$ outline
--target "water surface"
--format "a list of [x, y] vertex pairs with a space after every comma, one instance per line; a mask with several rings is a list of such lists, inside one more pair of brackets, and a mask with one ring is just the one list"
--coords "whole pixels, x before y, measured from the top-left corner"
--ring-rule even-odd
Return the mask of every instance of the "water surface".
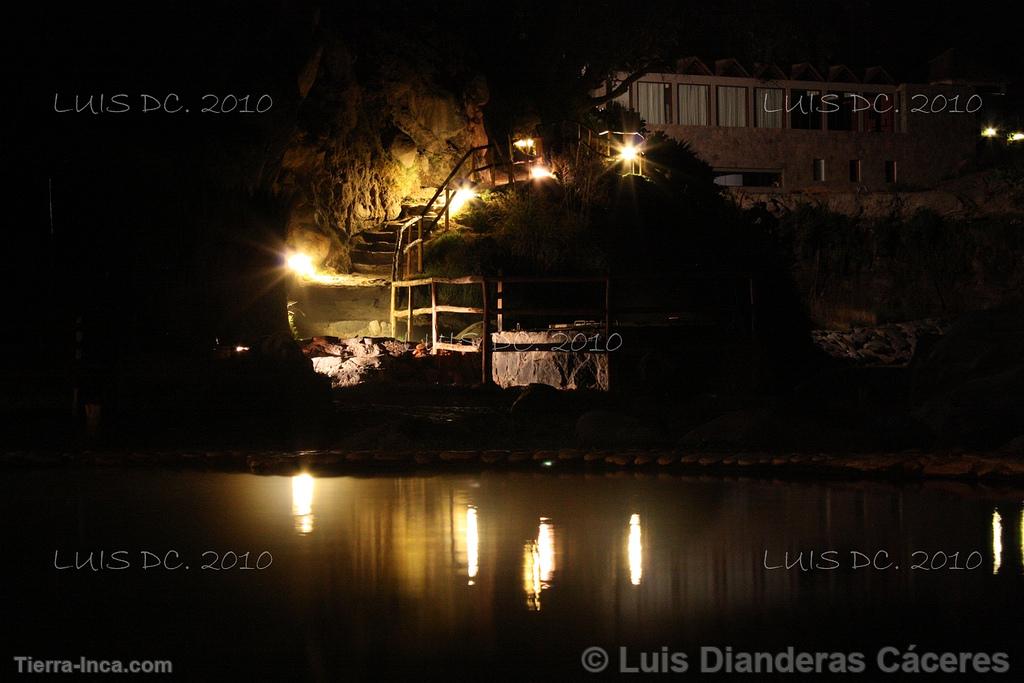
[[[242, 675], [269, 680], [422, 677], [429, 673], [473, 678], [499, 667], [527, 680], [581, 678], [580, 652], [590, 645], [696, 652], [702, 644], [752, 649], [875, 650], [882, 645], [1024, 654], [1020, 646], [1024, 516], [1019, 492], [982, 490], [954, 484], [819, 483], [707, 478], [562, 475], [556, 472], [362, 478], [269, 477], [176, 470], [54, 470], [8, 472], [1, 483], [5, 531], [3, 546], [5, 619], [19, 627], [4, 649], [9, 655], [170, 659], [179, 675], [195, 680]], [[888, 552], [889, 568], [852, 569], [851, 552]], [[840, 569], [766, 569], [803, 557], [804, 565], [831, 566], [819, 553], [834, 550]], [[143, 550], [165, 559], [179, 568], [143, 568]], [[946, 569], [909, 569], [915, 560]]]

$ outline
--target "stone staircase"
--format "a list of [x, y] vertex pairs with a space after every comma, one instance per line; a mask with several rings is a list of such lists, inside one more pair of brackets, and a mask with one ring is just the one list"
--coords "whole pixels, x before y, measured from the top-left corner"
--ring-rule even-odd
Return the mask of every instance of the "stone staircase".
[[361, 274], [376, 275], [390, 280], [396, 242], [402, 221], [385, 221], [375, 229], [359, 233], [355, 244], [350, 254], [352, 262], [353, 271]]
[[[356, 241], [350, 254], [354, 273], [376, 276], [390, 280], [398, 235], [402, 225], [414, 216], [424, 214], [425, 205], [404, 204], [399, 218], [382, 223], [374, 229], [361, 232], [356, 236]], [[423, 237], [428, 238], [438, 216], [435, 211], [427, 213], [423, 225]]]

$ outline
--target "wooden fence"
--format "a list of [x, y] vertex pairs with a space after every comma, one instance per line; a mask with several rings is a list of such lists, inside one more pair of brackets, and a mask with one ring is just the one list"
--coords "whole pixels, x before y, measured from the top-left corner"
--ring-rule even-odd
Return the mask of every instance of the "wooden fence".
[[[495, 351], [508, 352], [551, 351], [562, 344], [536, 343], [508, 345], [495, 349], [491, 337], [492, 331], [504, 332], [506, 316], [554, 317], [571, 318], [573, 322], [585, 321], [600, 326], [606, 341], [610, 338], [612, 323], [612, 280], [609, 276], [581, 277], [554, 277], [467, 276], [455, 278], [434, 277], [393, 281], [391, 290], [390, 319], [392, 334], [398, 339], [398, 322], [405, 321], [405, 340], [411, 342], [415, 318], [430, 318], [431, 354], [440, 350], [481, 353], [481, 376], [484, 383], [491, 382], [492, 355]], [[561, 308], [512, 307], [505, 302], [511, 286], [530, 285], [594, 285], [596, 298], [603, 298], [603, 304], [597, 307]], [[443, 313], [480, 316], [482, 326], [479, 344], [457, 343], [454, 339], [446, 343], [438, 330], [438, 316]], [[443, 285], [480, 288], [482, 306], [464, 306], [439, 303], [438, 288]], [[724, 277], [743, 284], [743, 296], [746, 300], [749, 329], [752, 335], [756, 326], [754, 276], [742, 273], [718, 274], [700, 277]], [[615, 307], [616, 314], [669, 314], [665, 306], [634, 306]], [[414, 290], [429, 289], [429, 306], [414, 307]], [[587, 353], [608, 353], [608, 348], [596, 345], [578, 350]], [[398, 292], [405, 289], [406, 296], [403, 307], [398, 308]], [[657, 282], [659, 278], [630, 278], [635, 282]], [[496, 330], [491, 329], [491, 318], [496, 318]], [[495, 292], [493, 299], [490, 291], [493, 285]]]

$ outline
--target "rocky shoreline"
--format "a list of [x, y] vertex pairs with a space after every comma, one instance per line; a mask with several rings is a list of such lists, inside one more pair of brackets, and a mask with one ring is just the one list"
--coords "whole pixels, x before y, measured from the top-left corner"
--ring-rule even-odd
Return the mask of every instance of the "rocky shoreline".
[[862, 327], [847, 331], [825, 330], [811, 330], [812, 339], [817, 347], [834, 358], [867, 365], [908, 365], [917, 351], [919, 340], [926, 337], [938, 338], [945, 334], [951, 325], [949, 321], [934, 319], [919, 320], [871, 327]]
[[693, 475], [770, 477], [859, 478], [898, 480], [944, 479], [969, 482], [1024, 483], [1024, 452], [1002, 453], [926, 453], [916, 452], [831, 455], [826, 454], [750, 452], [732, 453], [667, 450], [608, 450], [564, 449], [556, 450], [419, 450], [415, 451], [323, 450], [286, 452], [223, 451], [30, 453], [10, 452], [0, 456], [0, 465], [10, 467], [91, 466], [104, 467], [163, 466], [270, 475], [289, 475], [305, 472], [321, 475], [363, 474], [368, 475], [413, 471], [433, 474], [471, 469], [528, 469], [549, 473], [582, 472], [624, 472]]

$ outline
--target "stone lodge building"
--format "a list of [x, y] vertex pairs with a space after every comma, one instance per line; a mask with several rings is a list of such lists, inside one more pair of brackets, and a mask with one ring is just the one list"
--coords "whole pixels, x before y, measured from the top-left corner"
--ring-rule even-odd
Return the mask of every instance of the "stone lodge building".
[[694, 57], [680, 60], [672, 73], [647, 73], [615, 101], [638, 114], [650, 132], [660, 131], [687, 144], [714, 169], [717, 183], [729, 187], [800, 191], [845, 192], [929, 188], [964, 169], [974, 157], [980, 129], [979, 114], [988, 94], [965, 82], [935, 82], [924, 84], [896, 83], [882, 67], [872, 67], [859, 74], [840, 64], [821, 74], [810, 64], [796, 64], [787, 73], [775, 65], [757, 65], [750, 71], [734, 59], [721, 59], [709, 65]]

